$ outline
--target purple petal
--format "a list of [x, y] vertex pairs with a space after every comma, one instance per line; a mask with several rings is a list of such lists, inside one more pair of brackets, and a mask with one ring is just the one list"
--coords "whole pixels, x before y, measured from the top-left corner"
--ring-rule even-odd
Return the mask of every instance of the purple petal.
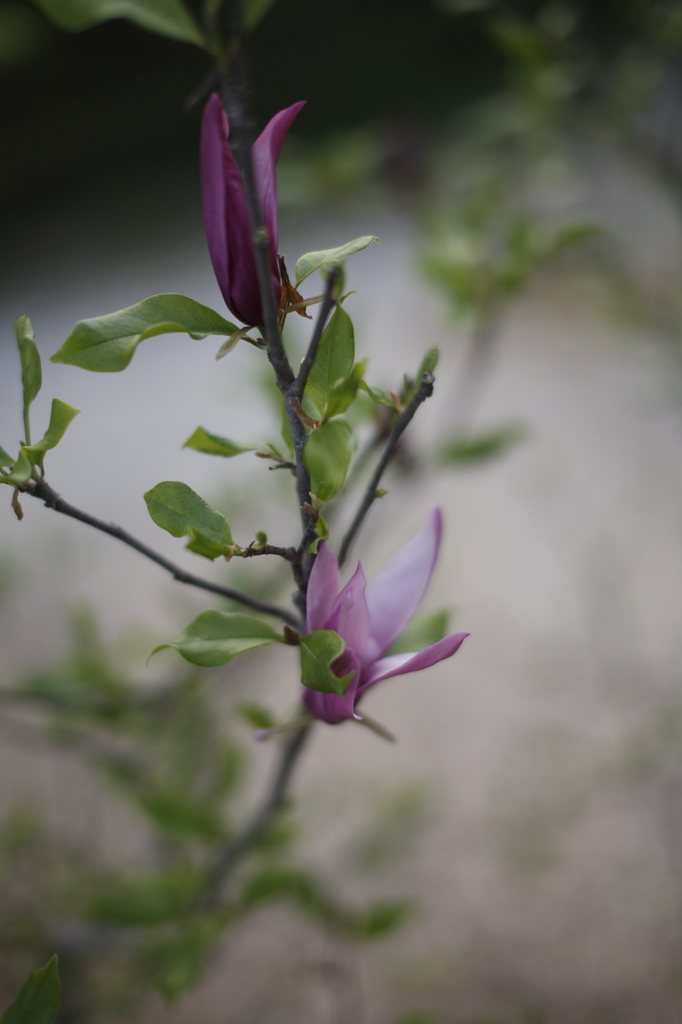
[[354, 669], [356, 674], [349, 684], [345, 695], [330, 694], [303, 687], [303, 703], [314, 716], [330, 724], [337, 724], [346, 719], [353, 717], [357, 689], [360, 676], [359, 661], [353, 653], [347, 650], [342, 656], [338, 673], [341, 677]]
[[358, 564], [356, 571], [351, 579], [338, 596], [337, 602], [338, 614], [337, 624], [332, 627], [342, 636], [348, 648], [350, 648], [361, 661], [369, 638], [370, 619], [365, 594], [366, 581], [361, 564]]
[[404, 629], [416, 611], [426, 591], [434, 569], [440, 544], [442, 529], [442, 516], [439, 508], [435, 508], [432, 513], [426, 527], [398, 553], [368, 589], [367, 597], [370, 619], [370, 639], [365, 655], [364, 664], [369, 665], [383, 654]]
[[238, 319], [249, 325], [259, 325], [262, 321], [262, 308], [255, 264], [255, 259], [242, 176], [229, 144], [229, 124], [220, 98], [214, 93], [209, 99], [203, 116], [201, 146], [201, 173], [205, 227], [209, 252], [218, 283], [227, 306]]
[[334, 552], [323, 542], [319, 547], [317, 555], [310, 574], [307, 592], [307, 602], [306, 633], [326, 628], [334, 628], [327, 625], [340, 589], [338, 561]]
[[225, 222], [225, 189], [224, 180], [226, 163], [233, 159], [227, 140], [228, 136], [228, 124], [222, 104], [217, 94], [213, 94], [209, 99], [203, 114], [201, 141], [201, 172], [204, 219], [208, 247], [215, 274], [224, 297], [227, 301], [228, 282], [227, 249]]
[[358, 696], [371, 686], [380, 681], [395, 676], [420, 671], [454, 655], [469, 634], [465, 632], [453, 634], [441, 640], [418, 653], [409, 653], [390, 656], [379, 660], [363, 673], [362, 683], [357, 689]]
[[[243, 180], [229, 144], [229, 124], [220, 98], [214, 93], [207, 102], [202, 127], [201, 164], [205, 227], [209, 251], [215, 274], [226, 304], [238, 319], [249, 325], [261, 325], [263, 314]], [[298, 103], [274, 116], [252, 147], [255, 177], [264, 220], [270, 236], [270, 252], [273, 289], [278, 294], [281, 283], [277, 259], [278, 233], [275, 166], [288, 129], [304, 103]]]
[[277, 208], [277, 189], [275, 169], [287, 133], [293, 121], [307, 101], [301, 101], [276, 114], [269, 122], [252, 147], [254, 172], [264, 224], [268, 231], [273, 272], [278, 286], [280, 282], [277, 260], [279, 236]]

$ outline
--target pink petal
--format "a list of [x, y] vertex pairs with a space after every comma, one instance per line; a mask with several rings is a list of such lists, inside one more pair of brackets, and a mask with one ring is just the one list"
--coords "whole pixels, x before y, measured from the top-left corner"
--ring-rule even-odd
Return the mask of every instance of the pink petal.
[[364, 672], [361, 684], [357, 690], [358, 696], [371, 686], [380, 681], [395, 676], [420, 671], [454, 655], [469, 634], [465, 632], [453, 634], [417, 653], [409, 653], [390, 656], [377, 661], [369, 670]]
[[306, 632], [312, 632], [320, 629], [329, 628], [327, 625], [340, 589], [338, 561], [335, 554], [323, 541], [319, 546], [318, 552], [310, 574], [307, 592], [307, 603]]
[[383, 654], [404, 629], [416, 611], [424, 596], [434, 570], [440, 544], [442, 529], [442, 516], [439, 508], [435, 508], [431, 514], [429, 521], [423, 530], [398, 552], [381, 574], [368, 588], [367, 597], [370, 619], [370, 640], [366, 650], [364, 662], [369, 665]]
[[347, 646], [361, 659], [364, 653], [369, 637], [370, 619], [365, 594], [366, 581], [361, 564], [358, 564], [356, 571], [351, 579], [341, 592], [337, 598], [338, 618], [336, 624], [332, 626], [343, 638]]
[[279, 275], [277, 261], [279, 235], [277, 209], [277, 190], [275, 169], [287, 133], [293, 121], [307, 101], [300, 101], [276, 114], [269, 122], [252, 147], [254, 170], [264, 224], [269, 233], [271, 257], [274, 273], [279, 284]]
[[349, 651], [345, 651], [343, 656], [343, 668], [339, 672], [340, 677], [346, 674], [354, 667], [356, 676], [350, 681], [345, 695], [330, 694], [303, 687], [303, 702], [314, 716], [330, 724], [336, 724], [353, 716], [357, 688], [360, 675], [358, 659]]

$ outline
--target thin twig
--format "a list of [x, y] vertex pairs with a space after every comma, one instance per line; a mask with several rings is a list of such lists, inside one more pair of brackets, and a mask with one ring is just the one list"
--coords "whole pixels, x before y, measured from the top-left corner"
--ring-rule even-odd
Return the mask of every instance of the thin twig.
[[339, 269], [337, 265], [330, 270], [327, 280], [324, 296], [307, 352], [301, 364], [297, 377], [289, 389], [293, 398], [302, 398], [309, 375], [315, 362], [320, 342], [326, 325], [331, 312], [336, 303], [335, 289], [339, 274]]
[[198, 905], [198, 909], [205, 910], [215, 909], [220, 903], [222, 891], [229, 877], [241, 860], [258, 841], [286, 804], [288, 787], [296, 764], [312, 729], [312, 724], [307, 722], [294, 730], [284, 742], [281, 749], [280, 759], [271, 785], [263, 803], [240, 833], [220, 851], [208, 875], [207, 883]]
[[290, 562], [294, 562], [297, 556], [297, 552], [296, 548], [290, 547], [284, 547], [273, 545], [267, 543], [260, 546], [255, 545], [247, 547], [240, 552], [240, 557], [245, 558], [266, 555], [276, 555]]
[[60, 497], [44, 479], [21, 489], [26, 493], [43, 501], [47, 507], [82, 522], [123, 542], [166, 570], [179, 582], [205, 590], [236, 601], [259, 612], [275, 616], [297, 629], [301, 623], [293, 613], [276, 605], [261, 601], [237, 590], [217, 584], [187, 572], [146, 545], [117, 525], [104, 522], [73, 506]]
[[381, 458], [369, 483], [362, 501], [342, 542], [339, 553], [339, 565], [343, 565], [347, 557], [350, 546], [362, 524], [372, 505], [378, 496], [378, 485], [389, 463], [395, 452], [399, 439], [413, 418], [418, 408], [433, 394], [434, 378], [432, 373], [426, 372], [411, 401], [397, 419], [394, 425]]

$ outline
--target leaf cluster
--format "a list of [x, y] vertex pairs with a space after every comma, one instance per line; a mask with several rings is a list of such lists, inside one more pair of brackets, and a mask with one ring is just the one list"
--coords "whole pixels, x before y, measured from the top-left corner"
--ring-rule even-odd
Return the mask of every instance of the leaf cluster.
[[0, 482], [15, 487], [25, 486], [33, 478], [38, 478], [43, 472], [45, 455], [61, 441], [69, 425], [79, 410], [58, 399], [53, 399], [48, 427], [40, 441], [31, 444], [30, 408], [42, 388], [42, 369], [40, 356], [35, 341], [35, 333], [28, 317], [22, 317], [16, 322], [15, 329], [21, 365], [24, 437], [17, 456], [13, 457], [0, 445]]

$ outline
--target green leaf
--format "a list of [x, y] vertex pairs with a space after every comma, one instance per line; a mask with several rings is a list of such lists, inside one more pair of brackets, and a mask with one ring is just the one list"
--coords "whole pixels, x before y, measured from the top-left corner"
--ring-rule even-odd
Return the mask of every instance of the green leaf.
[[425, 373], [433, 373], [438, 363], [440, 352], [439, 347], [434, 347], [428, 350], [421, 362], [414, 380], [409, 380], [406, 376], [404, 387], [403, 402], [407, 407], [416, 393]]
[[414, 905], [408, 900], [380, 900], [371, 905], [353, 921], [352, 931], [359, 938], [371, 939], [381, 937], [401, 927], [414, 912]]
[[586, 222], [574, 222], [566, 225], [559, 229], [553, 239], [551, 244], [554, 251], [581, 244], [584, 242], [593, 238], [597, 235], [601, 234], [603, 229], [597, 225]]
[[306, 387], [307, 395], [322, 418], [326, 417], [329, 404], [335, 388], [341, 386], [347, 380], [353, 369], [355, 351], [353, 324], [348, 314], [341, 305], [337, 305], [332, 316], [323, 333], [314, 364], [310, 373]]
[[416, 615], [390, 648], [389, 655], [417, 652], [421, 651], [442, 639], [447, 635], [450, 614], [447, 609], [433, 612], [423, 612]]
[[0, 466], [4, 466], [9, 467], [13, 465], [16, 460], [8, 454], [4, 448], [0, 445]]
[[356, 443], [350, 427], [346, 421], [335, 419], [322, 425], [310, 434], [305, 450], [305, 462], [311, 477], [312, 492], [323, 502], [328, 502], [343, 489], [352, 456], [355, 450]]
[[301, 682], [306, 686], [317, 691], [341, 695], [345, 694], [347, 686], [353, 676], [352, 671], [343, 677], [337, 676], [332, 669], [332, 665], [345, 651], [345, 642], [334, 630], [324, 629], [303, 635], [300, 640]]
[[52, 1024], [58, 1013], [61, 1001], [61, 984], [58, 972], [58, 962], [56, 954], [50, 960], [45, 967], [33, 971], [22, 987], [17, 997], [0, 1019], [0, 1024]]
[[175, 537], [189, 536], [190, 540], [187, 549], [213, 560], [222, 555], [230, 555], [235, 547], [229, 525], [222, 514], [207, 503], [186, 484], [176, 481], [166, 481], [160, 483], [143, 495], [150, 515], [156, 524]]
[[5, 483], [14, 486], [20, 486], [28, 482], [32, 475], [33, 471], [33, 465], [24, 448], [22, 448], [18, 458], [13, 465], [10, 474], [0, 474], [0, 483]]
[[241, 613], [226, 613], [215, 610], [208, 610], [201, 613], [180, 635], [175, 641], [157, 646], [152, 653], [168, 648], [174, 648], [187, 662], [204, 667], [214, 667], [225, 664], [241, 653], [282, 639], [270, 626], [255, 618]]
[[485, 461], [500, 455], [507, 449], [525, 439], [525, 430], [520, 424], [509, 424], [498, 429], [471, 435], [458, 436], [441, 450], [440, 455], [441, 461], [471, 465]]
[[244, 26], [247, 31], [252, 31], [273, 4], [274, 0], [242, 0], [242, 6]]
[[44, 437], [34, 445], [22, 447], [23, 451], [34, 465], [42, 468], [45, 454], [49, 450], [53, 449], [62, 439], [69, 425], [80, 411], [55, 397], [52, 402], [49, 425]]
[[211, 945], [233, 916], [234, 912], [230, 908], [216, 913], [197, 915], [188, 920], [183, 921], [177, 934], [163, 942], [155, 943], [150, 952], [157, 965], [152, 978], [167, 1000], [174, 999], [197, 982], [208, 964]]
[[329, 419], [335, 416], [343, 414], [355, 400], [359, 386], [366, 369], [368, 361], [364, 360], [355, 364], [346, 380], [333, 387], [329, 400], [326, 407], [325, 418]]
[[241, 328], [236, 329], [226, 340], [220, 347], [216, 355], [216, 360], [222, 359], [234, 349], [240, 340], [246, 337], [252, 328], [248, 325]]
[[240, 716], [247, 724], [256, 729], [270, 729], [276, 727], [276, 720], [270, 710], [263, 705], [249, 700], [238, 705], [237, 712]]
[[31, 440], [30, 433], [29, 408], [41, 389], [42, 381], [41, 359], [35, 344], [35, 334], [30, 319], [24, 316], [18, 319], [15, 324], [15, 330], [21, 363], [23, 395], [23, 418], [25, 434], [25, 443], [30, 446]]
[[211, 785], [211, 796], [222, 801], [236, 788], [242, 777], [244, 766], [244, 758], [241, 750], [234, 742], [224, 741], [219, 747], [215, 761], [213, 777]]
[[257, 870], [246, 882], [239, 895], [240, 903], [247, 907], [251, 907], [266, 902], [294, 894], [299, 886], [302, 874], [299, 869], [283, 865], [268, 865]]
[[248, 451], [258, 450], [260, 446], [247, 443], [237, 442], [216, 434], [212, 433], [199, 426], [188, 440], [184, 443], [183, 448], [188, 448], [208, 454], [229, 458]]
[[83, 30], [102, 22], [117, 18], [126, 18], [149, 31], [178, 40], [203, 45], [203, 38], [191, 16], [180, 0], [33, 0], [46, 16], [62, 29], [75, 32]]
[[435, 346], [427, 351], [420, 365], [416, 378], [417, 384], [421, 383], [421, 380], [425, 372], [434, 372], [437, 366], [439, 359], [440, 352], [439, 347]]
[[113, 877], [103, 883], [99, 892], [89, 899], [86, 909], [89, 917], [96, 920], [124, 926], [145, 926], [161, 924], [175, 919], [191, 910], [198, 893], [201, 879], [195, 866], [186, 865], [155, 871], [141, 871], [124, 879]]
[[296, 288], [300, 285], [309, 275], [318, 270], [325, 272], [330, 270], [332, 266], [341, 263], [349, 256], [365, 249], [373, 242], [381, 241], [375, 236], [361, 236], [339, 247], [307, 253], [300, 257], [295, 266]]
[[170, 835], [190, 837], [214, 841], [222, 835], [224, 830], [215, 806], [190, 795], [167, 790], [157, 789], [140, 796], [140, 805], [160, 830]]
[[394, 400], [389, 396], [385, 390], [377, 386], [369, 385], [366, 381], [362, 380], [358, 384], [359, 389], [363, 391], [377, 404], [389, 407], [395, 409], [396, 407]]
[[239, 330], [235, 325], [225, 320], [215, 311], [188, 297], [172, 293], [152, 296], [134, 305], [110, 314], [78, 322], [58, 352], [51, 357], [52, 362], [69, 364], [97, 372], [119, 372], [128, 366], [138, 345], [147, 338], [168, 333], [187, 332], [192, 338], [200, 339], [210, 335], [231, 335]]

